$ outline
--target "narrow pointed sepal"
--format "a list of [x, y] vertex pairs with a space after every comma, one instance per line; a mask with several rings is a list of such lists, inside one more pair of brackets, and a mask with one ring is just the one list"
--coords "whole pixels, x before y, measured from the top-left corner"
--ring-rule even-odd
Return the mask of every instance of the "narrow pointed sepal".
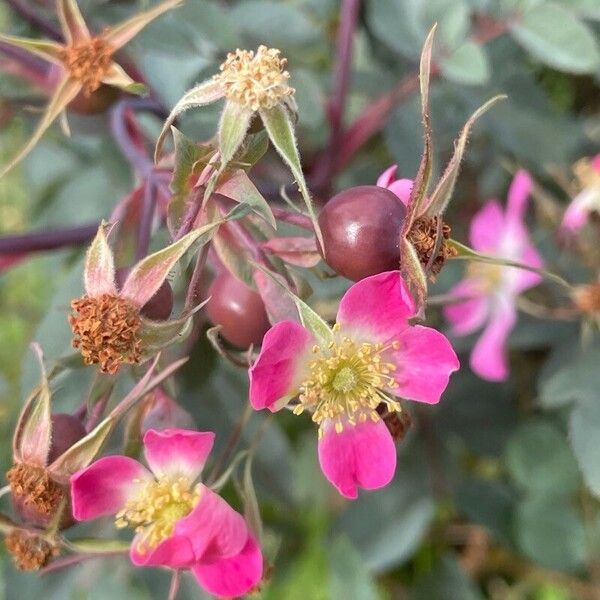
[[136, 306], [141, 307], [153, 297], [165, 280], [171, 270], [177, 262], [197, 240], [203, 245], [210, 240], [220, 222], [214, 222], [199, 228], [189, 233], [173, 244], [147, 257], [141, 261], [132, 269], [123, 286], [121, 296]]
[[146, 85], [132, 79], [124, 70], [121, 66], [113, 62], [106, 74], [102, 79], [102, 83], [114, 87], [118, 88], [128, 93], [143, 96], [147, 95], [148, 89]]
[[198, 107], [213, 103], [223, 97], [224, 93], [219, 82], [213, 79], [209, 79], [201, 83], [185, 93], [172, 110], [164, 124], [156, 144], [154, 159], [158, 162], [164, 142], [166, 136], [175, 120], [179, 115], [192, 108]]
[[56, 42], [44, 40], [38, 40], [13, 36], [4, 34], [0, 34], [0, 41], [14, 47], [22, 49], [47, 61], [59, 65], [63, 64], [62, 58], [64, 47], [60, 44]]
[[246, 136], [252, 118], [254, 114], [253, 110], [241, 104], [231, 101], [227, 101], [222, 111], [219, 124], [218, 137], [221, 163], [219, 172], [223, 172], [242, 144]]
[[102, 222], [94, 239], [87, 252], [84, 274], [84, 281], [86, 294], [93, 297], [105, 294], [117, 295], [117, 290], [115, 280], [115, 269], [113, 252], [108, 243], [107, 238], [113, 226], [114, 225]]
[[137, 14], [118, 25], [109, 28], [103, 33], [102, 37], [115, 49], [120, 49], [130, 41], [143, 29], [154, 20], [163, 14], [173, 9], [182, 4], [183, 0], [167, 0], [153, 8]]
[[312, 222], [316, 237], [323, 250], [324, 246], [322, 235], [314, 208], [302, 170], [292, 118], [289, 110], [281, 103], [269, 109], [261, 109], [259, 113], [271, 141], [290, 170], [297, 183]]
[[49, 127], [60, 114], [79, 93], [81, 90], [81, 84], [70, 78], [66, 78], [60, 84], [47, 107], [45, 112], [34, 133], [28, 142], [10, 162], [0, 170], [0, 178], [2, 177], [18, 164], [35, 146]]
[[62, 30], [68, 45], [75, 45], [87, 41], [91, 39], [91, 35], [77, 4], [76, 0], [57, 0], [57, 8]]

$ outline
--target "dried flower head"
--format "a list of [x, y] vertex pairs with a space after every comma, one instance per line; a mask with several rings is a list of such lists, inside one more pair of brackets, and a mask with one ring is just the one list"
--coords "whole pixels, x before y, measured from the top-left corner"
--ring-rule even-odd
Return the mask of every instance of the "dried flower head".
[[256, 52], [237, 49], [234, 53], [229, 53], [226, 60], [220, 67], [220, 73], [214, 76], [219, 81], [226, 97], [255, 111], [275, 107], [285, 96], [292, 96], [296, 91], [288, 85], [289, 73], [284, 68], [288, 60], [280, 56], [280, 49], [271, 49], [261, 44]]
[[40, 535], [23, 529], [14, 529], [5, 537], [5, 544], [8, 551], [12, 556], [18, 569], [25, 571], [35, 571], [45, 566], [48, 562], [50, 558], [59, 554], [59, 548]]
[[61, 50], [61, 60], [72, 78], [81, 84], [83, 93], [88, 96], [99, 88], [111, 66], [114, 49], [107, 41], [100, 37], [96, 37], [80, 44], [68, 46]]
[[67, 499], [66, 489], [49, 476], [48, 472], [42, 467], [17, 462], [7, 473], [7, 479], [10, 485], [13, 500], [18, 510], [27, 521], [40, 525], [47, 524], [61, 507]]
[[[436, 247], [438, 226], [438, 216], [432, 217], [422, 217], [416, 220], [409, 234], [408, 238], [415, 248], [420, 260], [421, 264], [425, 267], [429, 264]], [[435, 276], [439, 274], [447, 258], [456, 256], [457, 251], [449, 246], [447, 241], [450, 237], [451, 229], [448, 224], [443, 223], [441, 228], [442, 238], [438, 251], [431, 265], [430, 278], [435, 281]]]
[[574, 303], [577, 309], [583, 313], [594, 315], [600, 314], [600, 282], [595, 282], [590, 284], [582, 285], [576, 287], [572, 295]]
[[141, 341], [137, 335], [141, 322], [139, 309], [129, 301], [119, 296], [111, 294], [103, 294], [99, 296], [84, 296], [71, 302], [73, 313], [68, 317], [73, 333], [73, 346], [80, 349], [85, 364], [99, 364], [102, 371], [111, 374], [116, 373], [122, 364], [133, 364], [141, 361]]

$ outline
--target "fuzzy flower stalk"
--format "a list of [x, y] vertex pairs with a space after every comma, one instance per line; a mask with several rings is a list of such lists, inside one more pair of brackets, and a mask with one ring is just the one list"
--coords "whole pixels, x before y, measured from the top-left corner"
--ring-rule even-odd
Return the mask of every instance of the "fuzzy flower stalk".
[[294, 95], [295, 91], [289, 84], [290, 75], [285, 69], [287, 61], [278, 50], [261, 45], [256, 51], [238, 49], [228, 55], [218, 74], [194, 87], [181, 98], [171, 112], [164, 125], [156, 145], [155, 160], [159, 160], [164, 140], [176, 118], [187, 110], [207, 105], [224, 98], [225, 102], [218, 129], [218, 165], [207, 187], [207, 197], [243, 145], [253, 121], [258, 119], [266, 130], [270, 140], [290, 170], [297, 183], [309, 213], [318, 239], [322, 246], [322, 239], [311, 198], [302, 170], [294, 127], [297, 111]]
[[88, 98], [104, 85], [111, 86], [133, 94], [145, 93], [145, 86], [134, 81], [114, 59], [113, 55], [139, 33], [143, 28], [159, 16], [180, 4], [182, 0], [168, 0], [117, 25], [107, 28], [101, 35], [93, 35], [88, 28], [82, 16], [75, 0], [57, 0], [57, 9], [63, 35], [65, 40], [64, 44], [48, 40], [35, 40], [0, 34], [0, 41], [25, 50], [45, 60], [59, 68], [61, 75], [43, 116], [29, 141], [9, 163], [0, 170], [0, 178], [23, 159], [35, 146], [44, 133], [73, 100], [82, 94]]
[[181, 338], [190, 323], [190, 315], [167, 321], [153, 321], [142, 315], [141, 310], [159, 290], [176, 263], [194, 243], [213, 229], [213, 224], [194, 230], [170, 246], [147, 257], [133, 267], [121, 288], [117, 290], [113, 253], [106, 239], [112, 227], [103, 223], [89, 249], [87, 255], [84, 274], [85, 294], [71, 302], [72, 313], [68, 316], [73, 334], [73, 346], [80, 350], [84, 363], [89, 365], [97, 364], [104, 373], [115, 374], [123, 364], [137, 364], [148, 358], [167, 345]]
[[131, 544], [130, 557], [135, 566], [162, 566], [174, 569], [190, 569], [201, 587], [215, 596], [231, 598], [244, 595], [261, 581], [263, 569], [262, 552], [243, 518], [212, 490], [197, 480], [213, 446], [214, 433], [170, 428], [162, 431], [150, 430], [144, 435], [144, 453], [149, 469], [137, 461], [126, 456], [106, 456], [74, 474], [71, 480], [71, 498], [74, 519], [84, 521], [114, 514], [115, 526], [120, 529], [132, 528], [136, 534]]
[[[537, 285], [542, 279], [538, 273], [514, 267], [474, 262], [468, 266], [465, 278], [450, 290], [452, 295], [466, 300], [446, 306], [444, 310], [445, 317], [451, 323], [453, 335], [467, 335], [483, 327], [483, 331], [472, 350], [470, 362], [472, 370], [482, 378], [493, 381], [503, 381], [509, 376], [506, 347], [507, 339], [516, 322], [517, 316], [516, 299], [526, 290]], [[524, 220], [532, 183], [528, 172], [520, 171], [515, 175], [509, 190], [505, 209], [495, 200], [488, 201], [473, 218], [470, 228], [470, 244], [476, 251], [504, 260], [516, 261], [528, 266], [538, 268], [542, 266], [541, 256], [531, 243]]]
[[379, 412], [397, 413], [401, 411], [399, 398], [432, 404], [438, 402], [448, 383], [450, 375], [459, 368], [459, 362], [448, 340], [435, 329], [408, 323], [416, 314], [416, 304], [399, 272], [389, 271], [363, 279], [349, 289], [341, 300], [335, 324], [332, 329], [301, 301], [297, 300], [304, 325], [290, 320], [279, 321], [265, 335], [259, 356], [250, 370], [250, 402], [255, 410], [268, 409], [274, 412], [288, 406], [298, 415], [307, 411], [319, 428], [318, 450], [321, 467], [328, 480], [347, 498], [357, 498], [358, 488], [375, 489], [387, 485], [393, 477], [396, 465], [396, 446]]

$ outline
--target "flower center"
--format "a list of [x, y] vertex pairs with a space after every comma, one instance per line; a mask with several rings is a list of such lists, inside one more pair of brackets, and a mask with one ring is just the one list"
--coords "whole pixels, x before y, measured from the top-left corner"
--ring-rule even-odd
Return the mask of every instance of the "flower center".
[[141, 359], [141, 340], [136, 336], [141, 323], [139, 309], [129, 302], [115, 295], [105, 294], [97, 297], [90, 297], [86, 296], [72, 301], [71, 306], [75, 314], [69, 315], [69, 320], [73, 333], [73, 346], [80, 349], [85, 364], [99, 364], [103, 372], [115, 374], [123, 363], [138, 363]]
[[337, 433], [342, 432], [345, 421], [355, 426], [359, 422], [365, 422], [369, 417], [376, 423], [380, 418], [376, 408], [383, 403], [390, 413], [401, 411], [399, 402], [388, 395], [387, 390], [399, 387], [393, 375], [396, 368], [394, 364], [385, 360], [385, 353], [391, 349], [397, 349], [400, 343], [395, 341], [388, 344], [363, 342], [357, 343], [348, 337], [339, 335], [340, 327], [335, 324], [334, 329], [337, 338], [326, 347], [315, 346], [312, 351], [316, 356], [309, 365], [310, 375], [300, 386], [299, 404], [294, 408], [294, 414], [300, 414], [306, 409], [313, 413], [312, 420], [319, 424], [326, 419], [333, 419]]
[[99, 88], [112, 62], [112, 55], [114, 51], [110, 45], [102, 38], [94, 38], [87, 42], [82, 44], [66, 47], [61, 58], [71, 77], [81, 83], [85, 95], [88, 96]]
[[[422, 217], [416, 220], [411, 229], [408, 235], [408, 239], [413, 245], [416, 251], [422, 266], [425, 267], [430, 263], [437, 244], [438, 224], [438, 216], [433, 217]], [[437, 253], [431, 264], [430, 277], [433, 281], [438, 274], [439, 274], [447, 258], [456, 256], [457, 250], [449, 246], [447, 241], [450, 237], [451, 229], [448, 224], [442, 222], [441, 235], [441, 239]]]
[[115, 523], [118, 528], [131, 527], [142, 536], [136, 551], [143, 553], [154, 548], [173, 533], [176, 523], [191, 512], [198, 502], [200, 497], [200, 485], [192, 487], [188, 479], [182, 476], [176, 478], [164, 476], [156, 480], [144, 482], [137, 497], [128, 501], [123, 509], [117, 514]]
[[267, 109], [275, 106], [286, 96], [292, 96], [296, 91], [288, 85], [289, 73], [284, 70], [287, 60], [280, 56], [280, 51], [276, 49], [270, 49], [261, 44], [256, 52], [238, 49], [233, 53], [229, 53], [227, 59], [220, 67], [220, 73], [214, 76], [222, 85], [226, 97], [255, 111], [263, 108]]
[[485, 293], [489, 293], [495, 290], [501, 284], [504, 267], [501, 265], [490, 264], [481, 262], [471, 262], [467, 268], [467, 276], [477, 280], [481, 291]]

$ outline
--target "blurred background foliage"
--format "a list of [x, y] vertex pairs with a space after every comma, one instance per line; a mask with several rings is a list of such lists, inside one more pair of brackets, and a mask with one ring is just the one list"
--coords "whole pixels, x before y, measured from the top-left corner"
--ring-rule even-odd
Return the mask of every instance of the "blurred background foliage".
[[[467, 358], [472, 338], [455, 340], [464, 361], [438, 407], [409, 406], [416, 423], [399, 448], [399, 466], [393, 486], [344, 503], [323, 479], [317, 464], [313, 431], [309, 421], [283, 415], [272, 422], [255, 462], [256, 483], [266, 526], [265, 551], [276, 567], [261, 597], [267, 600], [385, 600], [567, 599], [598, 598], [600, 582], [600, 394], [600, 344], [582, 351], [578, 326], [523, 316], [511, 339], [511, 380], [503, 384], [484, 383], [469, 371]], [[352, 79], [344, 123], [351, 124], [375, 101], [414, 74], [422, 44], [432, 23], [439, 22], [431, 98], [437, 172], [450, 154], [454, 137], [470, 113], [490, 96], [505, 92], [510, 98], [487, 114], [475, 127], [448, 220], [457, 239], [464, 240], [469, 219], [486, 198], [503, 198], [513, 170], [524, 166], [565, 205], [569, 200], [556, 184], [556, 173], [569, 174], [574, 160], [597, 153], [600, 143], [600, 2], [591, 0], [363, 0], [355, 38]], [[265, 44], [281, 48], [287, 57], [298, 99], [300, 148], [308, 171], [316, 171], [329, 135], [325, 105], [331, 88], [340, 4], [337, 0], [187, 0], [184, 6], [149, 26], [126, 50], [158, 96], [169, 108], [195, 82], [213, 74], [229, 49]], [[107, 114], [91, 117], [68, 113], [72, 136], [67, 139], [56, 125], [24, 163], [0, 182], [0, 234], [86, 224], [108, 217], [114, 204], [134, 186], [132, 170], [111, 138]], [[9, 467], [11, 433], [18, 409], [38, 376], [28, 342], [38, 340], [51, 360], [67, 352], [71, 336], [64, 316], [70, 299], [81, 294], [81, 249], [37, 254], [0, 275], [0, 461], [4, 470]], [[40, 578], [15, 572], [9, 558], [1, 554], [0, 599], [32, 598], [63, 599], [166, 598], [169, 581], [167, 573], [133, 568], [123, 559], [96, 561]], [[246, 374], [223, 365], [206, 343], [200, 343], [180, 379], [176, 397], [193, 414], [198, 428], [213, 429], [222, 443], [241, 413], [247, 393]], [[338, 175], [334, 187], [373, 183], [384, 167], [397, 162], [402, 176], [414, 176], [423, 145], [418, 96], [402, 93], [383, 124]], [[27, 137], [43, 99], [26, 83], [0, 72], [0, 158], [3, 163]], [[556, 248], [555, 235], [538, 209], [534, 238], [552, 269], [583, 280], [592, 278]], [[149, 4], [131, 0], [80, 0], [82, 10], [96, 30]], [[60, 411], [73, 408], [89, 386], [89, 375], [78, 371], [61, 379], [53, 397]], [[214, 134], [218, 107], [187, 113], [180, 128], [197, 140]], [[0, 28], [18, 35], [41, 36], [4, 3], [0, 3]], [[265, 185], [288, 181], [275, 160], [255, 176]], [[451, 263], [433, 291], [442, 293], [460, 277], [462, 267]], [[203, 598], [201, 590], [185, 576], [180, 598]], [[316, 290], [316, 298], [328, 299], [348, 284], [337, 282]], [[162, 125], [154, 116], [140, 117], [151, 141]], [[52, 20], [52, 2], [37, 1], [35, 10]], [[547, 282], [536, 293], [553, 298], [559, 293]], [[443, 321], [431, 310], [433, 324], [444, 328]], [[94, 526], [96, 532], [112, 537], [115, 532]], [[264, 417], [255, 416], [248, 437]]]

